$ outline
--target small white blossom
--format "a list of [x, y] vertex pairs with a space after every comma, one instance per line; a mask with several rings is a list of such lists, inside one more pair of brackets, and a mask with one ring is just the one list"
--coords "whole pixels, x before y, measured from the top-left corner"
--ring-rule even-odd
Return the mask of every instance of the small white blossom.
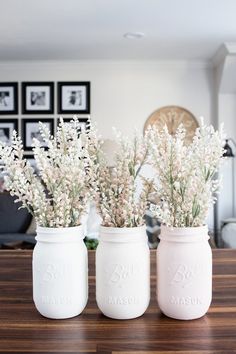
[[17, 196], [23, 207], [27, 208], [30, 213], [36, 218], [38, 225], [46, 227], [66, 227], [75, 226], [80, 224], [81, 216], [85, 211], [95, 185], [97, 154], [99, 150], [99, 141], [95, 130], [92, 126], [89, 132], [81, 132], [78, 119], [76, 117], [69, 123], [64, 123], [61, 117], [60, 122], [55, 137], [50, 136], [50, 132], [46, 126], [40, 123], [40, 132], [44, 142], [48, 147], [48, 149], [43, 148], [41, 142], [36, 139], [33, 142], [33, 150], [39, 176], [37, 176], [28, 161], [23, 158], [24, 151], [22, 142], [15, 132], [13, 134], [11, 147], [5, 144], [0, 142], [0, 155], [5, 165], [4, 168], [6, 176], [6, 187], [12, 194]]
[[223, 152], [223, 131], [222, 126], [219, 131], [215, 131], [213, 127], [205, 125], [202, 119], [200, 126], [196, 131], [193, 141], [190, 145], [186, 146], [185, 141], [186, 131], [182, 125], [178, 127], [175, 135], [171, 136], [168, 131], [167, 127], [160, 131], [155, 128], [150, 128], [147, 134], [151, 153], [150, 161], [156, 171], [158, 182], [156, 186], [158, 193], [158, 198], [156, 205], [152, 205], [152, 211], [166, 226], [180, 227], [200, 226], [204, 224], [207, 214], [209, 206], [216, 200], [215, 194], [219, 186], [218, 180], [215, 179], [215, 175], [218, 169]]
[[[121, 133], [116, 133], [117, 143], [117, 152], [115, 156], [115, 160], [114, 167], [110, 167], [104, 156], [100, 156], [97, 172], [97, 184], [96, 201], [98, 210], [103, 220], [102, 225], [109, 227], [134, 227], [144, 225], [144, 215], [147, 208], [147, 197], [153, 190], [153, 185], [152, 181], [146, 180], [140, 176], [140, 172], [144, 164], [147, 164], [148, 154], [148, 146], [146, 138], [136, 133], [133, 139], [127, 138], [122, 138]], [[137, 191], [137, 181], [139, 177], [142, 185], [140, 194]]]

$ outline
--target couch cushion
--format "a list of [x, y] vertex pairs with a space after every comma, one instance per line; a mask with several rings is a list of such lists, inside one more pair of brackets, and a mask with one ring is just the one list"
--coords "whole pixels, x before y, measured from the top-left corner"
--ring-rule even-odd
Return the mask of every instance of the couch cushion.
[[36, 244], [35, 235], [27, 235], [23, 233], [15, 233], [17, 234], [11, 233], [7, 233], [3, 234], [0, 234], [0, 245], [6, 243], [22, 241], [28, 242], [34, 244]]
[[5, 192], [4, 193], [0, 193], [0, 234], [5, 233], [24, 233], [27, 229], [29, 225], [32, 218], [31, 216], [26, 209], [22, 209], [18, 210], [20, 203], [14, 203], [15, 197], [10, 196], [10, 194]]

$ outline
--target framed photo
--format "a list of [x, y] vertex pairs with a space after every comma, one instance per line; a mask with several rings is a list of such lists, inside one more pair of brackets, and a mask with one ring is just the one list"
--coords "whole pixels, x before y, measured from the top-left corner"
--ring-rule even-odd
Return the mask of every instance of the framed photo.
[[25, 151], [29, 151], [32, 150], [32, 145], [31, 147], [34, 138], [38, 139], [41, 143], [41, 146], [47, 148], [47, 147], [42, 138], [41, 137], [39, 129], [39, 122], [41, 122], [45, 124], [49, 129], [52, 135], [53, 133], [54, 135], [54, 119], [40, 118], [36, 119], [22, 119], [22, 132], [24, 148]]
[[18, 131], [18, 120], [16, 119], [1, 119], [0, 117], [0, 140], [8, 145], [12, 144], [11, 143], [11, 139], [13, 131], [14, 130]]
[[58, 114], [90, 114], [90, 82], [58, 82]]
[[54, 112], [54, 82], [22, 82], [22, 114], [49, 114]]
[[16, 83], [0, 83], [0, 114], [3, 115], [18, 114], [18, 84]]
[[[88, 118], [79, 118], [80, 127], [81, 131], [87, 131], [85, 132], [89, 131], [90, 127], [89, 120]], [[63, 121], [66, 123], [70, 124], [70, 123], [72, 119], [73, 118], [63, 118]], [[57, 124], [58, 126], [60, 121], [58, 117], [58, 119]]]

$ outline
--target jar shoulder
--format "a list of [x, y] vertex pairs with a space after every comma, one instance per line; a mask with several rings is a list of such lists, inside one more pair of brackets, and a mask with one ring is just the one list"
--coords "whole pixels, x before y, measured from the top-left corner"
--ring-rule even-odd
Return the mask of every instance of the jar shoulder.
[[176, 257], [178, 256], [183, 258], [196, 257], [208, 257], [212, 258], [212, 250], [208, 241], [201, 242], [197, 243], [185, 243], [169, 242], [165, 242], [161, 241], [158, 246], [157, 251], [157, 255], [161, 256], [170, 257], [170, 258], [174, 256]]
[[42, 243], [38, 242], [35, 246], [33, 252], [33, 258], [39, 257], [46, 258], [50, 257], [51, 259], [54, 258], [62, 258], [64, 259], [74, 257], [78, 257], [78, 254], [82, 255], [85, 257], [87, 257], [88, 252], [85, 244], [82, 240], [82, 242], [72, 243]]

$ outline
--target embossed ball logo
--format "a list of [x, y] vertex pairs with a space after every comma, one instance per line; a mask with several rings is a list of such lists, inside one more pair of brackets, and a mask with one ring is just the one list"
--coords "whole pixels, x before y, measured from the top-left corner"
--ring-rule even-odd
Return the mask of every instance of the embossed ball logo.
[[168, 269], [168, 270], [170, 277], [170, 284], [175, 286], [179, 286], [183, 288], [186, 287], [191, 284], [198, 275], [199, 275], [200, 271], [200, 265], [197, 263], [193, 265], [189, 265], [182, 263], [172, 263], [172, 264]]
[[106, 280], [107, 285], [112, 286], [116, 286], [122, 288], [124, 285], [126, 280], [129, 280], [139, 275], [143, 270], [143, 268], [138, 264], [123, 265], [121, 264], [113, 264], [109, 267], [112, 270], [106, 271], [107, 277], [107, 282]]

